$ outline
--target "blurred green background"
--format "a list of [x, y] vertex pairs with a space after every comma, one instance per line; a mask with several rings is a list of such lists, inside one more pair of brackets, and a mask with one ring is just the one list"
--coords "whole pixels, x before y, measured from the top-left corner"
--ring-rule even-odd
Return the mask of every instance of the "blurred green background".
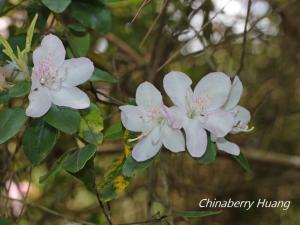
[[[108, 95], [125, 102], [134, 97], [136, 87], [145, 80], [152, 81], [163, 93], [162, 80], [165, 74], [172, 70], [178, 70], [189, 74], [196, 84], [205, 74], [214, 71], [222, 71], [233, 77], [240, 68], [239, 76], [244, 86], [244, 93], [240, 104], [251, 111], [252, 119], [250, 125], [256, 128], [252, 132], [235, 135], [229, 138], [240, 145], [242, 151], [252, 166], [252, 172], [245, 171], [232, 156], [218, 152], [217, 159], [214, 163], [207, 165], [200, 164], [185, 153], [174, 154], [164, 151], [151, 167], [137, 174], [129, 183], [126, 189], [120, 188], [117, 199], [112, 200], [109, 204], [114, 224], [127, 224], [137, 221], [154, 220], [170, 213], [172, 209], [183, 210], [199, 210], [199, 201], [204, 198], [223, 200], [256, 200], [263, 198], [274, 200], [291, 200], [291, 207], [285, 211], [279, 208], [267, 209], [255, 207], [248, 211], [241, 209], [224, 209], [221, 214], [200, 219], [167, 218], [151, 224], [244, 225], [296, 225], [300, 223], [300, 143], [299, 139], [300, 127], [300, 81], [299, 77], [300, 65], [300, 2], [295, 0], [252, 0], [248, 18], [246, 43], [244, 40], [244, 28], [247, 12], [248, 0], [105, 0], [74, 0], [52, 1], [25, 0], [21, 1], [13, 0], [9, 1], [1, 0], [0, 34], [7, 38], [12, 45], [23, 45], [27, 26], [36, 12], [39, 14], [35, 45], [38, 46], [42, 34], [54, 33], [60, 36], [68, 50], [68, 56], [77, 55], [88, 55], [98, 68], [108, 72], [119, 81], [97, 82], [96, 88], [104, 94], [98, 96], [102, 103], [107, 103]], [[16, 186], [32, 184], [27, 199], [33, 204], [27, 204], [20, 217], [20, 205], [2, 198], [0, 202], [0, 214], [21, 225], [52, 225], [107, 224], [94, 195], [79, 181], [62, 170], [43, 184], [39, 184], [39, 177], [46, 174], [67, 146], [73, 147], [70, 138], [63, 136], [43, 165], [31, 168], [22, 153], [18, 154], [13, 165], [13, 173], [0, 176], [3, 194], [9, 192], [6, 183], [11, 180]], [[108, 169], [115, 158], [122, 154], [124, 146], [122, 137], [104, 141], [98, 148], [95, 164], [97, 182], [102, 182], [104, 174]], [[105, 129], [119, 120], [118, 107], [102, 104]], [[0, 164], [5, 165], [5, 153], [0, 158]], [[14, 139], [10, 144], [10, 149], [14, 148]], [[19, 187], [14, 192], [22, 192]], [[243, 64], [240, 60], [244, 54]]]

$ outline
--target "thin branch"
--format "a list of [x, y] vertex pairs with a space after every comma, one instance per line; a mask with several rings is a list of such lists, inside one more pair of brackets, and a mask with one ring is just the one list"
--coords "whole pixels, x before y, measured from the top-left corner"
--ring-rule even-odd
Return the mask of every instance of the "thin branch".
[[105, 38], [110, 42], [116, 46], [121, 50], [124, 52], [132, 59], [138, 64], [140, 65], [144, 64], [144, 61], [142, 56], [133, 48], [127, 43], [118, 37], [111, 33], [109, 33], [105, 35]]
[[[29, 174], [29, 184], [25, 194], [24, 199], [26, 201], [28, 197], [29, 193], [32, 183], [32, 167], [30, 167]], [[17, 219], [16, 223], [17, 225], [22, 216], [25, 209], [25, 203], [22, 207], [21, 211]], [[19, 185], [17, 185], [18, 189], [20, 188]], [[20, 189], [19, 192], [21, 193]]]
[[[285, 154], [272, 152], [262, 149], [250, 148], [243, 146], [241, 146], [241, 149], [244, 149], [243, 153], [249, 161], [256, 163], [262, 162], [266, 164], [272, 164], [286, 167], [296, 169], [300, 169], [300, 156], [292, 155]], [[123, 145], [118, 143], [119, 144], [105, 144], [100, 147], [97, 152], [99, 154], [117, 154], [122, 153], [122, 149]], [[230, 159], [227, 154], [220, 154], [220, 157], [227, 159]]]
[[158, 218], [148, 220], [136, 222], [127, 223], [119, 224], [115, 224], [118, 225], [137, 225], [148, 224], [157, 223], [161, 222], [168, 217], [170, 216], [164, 215]]
[[[160, 71], [175, 58], [179, 55], [182, 49], [186, 44], [186, 42], [183, 46], [179, 46], [181, 47], [175, 51], [157, 70], [158, 73]], [[198, 32], [196, 32], [196, 36], [198, 36], [208, 25], [212, 23], [212, 22], [216, 17], [219, 13], [221, 13], [224, 9], [232, 0], [229, 0], [220, 10], [216, 12], [214, 16], [208, 21], [204, 24]]]
[[107, 209], [102, 201], [100, 197], [100, 195], [96, 187], [95, 189], [97, 200], [100, 206], [101, 207], [104, 214], [108, 223], [110, 224], [108, 225], [113, 225], [110, 215]]
[[79, 223], [83, 225], [97, 225], [99, 224], [92, 223], [87, 221], [79, 220], [74, 219], [69, 217], [62, 213], [60, 213], [54, 210], [38, 204], [26, 201], [19, 199], [11, 198], [7, 196], [3, 195], [0, 195], [0, 197], [11, 201], [17, 201], [22, 203], [28, 206], [39, 209], [45, 212], [55, 216], [60, 217], [71, 222], [75, 222]]
[[[64, 219], [68, 221], [73, 222], [79, 223], [83, 225], [100, 225], [98, 224], [82, 220], [75, 219], [65, 215], [65, 214], [59, 212], [41, 205], [36, 203], [25, 201], [21, 199], [10, 198], [9, 196], [4, 195], [0, 195], [0, 197], [11, 201], [17, 201], [22, 203], [28, 206], [39, 209], [45, 212], [50, 214]], [[129, 225], [148, 224], [160, 222], [166, 218], [170, 216], [166, 215], [163, 215], [163, 216], [149, 220], [134, 222], [119, 224], [115, 224], [118, 225]]]
[[144, 0], [140, 7], [139, 8], [137, 12], [133, 18], [130, 23], [132, 24], [136, 19], [139, 15], [141, 11], [151, 0]]
[[242, 50], [240, 60], [240, 65], [236, 73], [238, 76], [242, 70], [244, 65], [244, 61], [246, 52], [247, 34], [247, 28], [250, 12], [252, 1], [253, 0], [248, 0], [247, 13], [245, 21], [243, 36]]
[[[110, 96], [103, 92], [95, 88], [93, 84], [92, 83], [91, 81], [90, 84], [90, 88], [96, 99], [106, 104], [117, 106], [125, 105], [126, 103], [119, 100], [115, 98]], [[99, 94], [107, 98], [112, 101], [106, 101], [99, 99], [98, 95], [96, 94]]]
[[147, 39], [151, 33], [154, 27], [160, 18], [164, 13], [167, 8], [168, 2], [169, 4], [169, 0], [165, 0], [164, 4], [160, 12], [154, 20], [153, 22], [146, 33], [139, 46], [140, 49], [142, 47], [144, 43]]

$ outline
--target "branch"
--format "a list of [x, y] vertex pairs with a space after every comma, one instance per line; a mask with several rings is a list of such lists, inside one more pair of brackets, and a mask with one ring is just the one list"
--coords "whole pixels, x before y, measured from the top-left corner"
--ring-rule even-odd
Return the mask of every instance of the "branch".
[[105, 207], [103, 202], [102, 202], [98, 191], [96, 187], [95, 190], [98, 202], [100, 206], [101, 207], [104, 214], [108, 223], [110, 224], [108, 225], [113, 225], [111, 218], [111, 217], [108, 212], [106, 207]]
[[[0, 195], [0, 197], [11, 201], [17, 201], [22, 203], [25, 205], [42, 210], [43, 211], [50, 214], [64, 219], [70, 222], [81, 223], [79, 224], [86, 225], [100, 225], [98, 224], [82, 220], [78, 220], [65, 215], [65, 214], [59, 212], [41, 205], [36, 203], [25, 201], [21, 199], [10, 198], [9, 196], [4, 195]], [[148, 224], [160, 222], [166, 218], [170, 216], [166, 215], [163, 215], [163, 216], [149, 220], [134, 222], [119, 224], [115, 224], [118, 225], [129, 225]]]
[[142, 56], [134, 49], [127, 43], [119, 38], [113, 34], [111, 33], [109, 33], [105, 35], [105, 38], [107, 38], [107, 40], [116, 46], [124, 52], [138, 64], [140, 65], [144, 64], [144, 61]]
[[118, 225], [138, 225], [147, 224], [158, 223], [162, 221], [163, 220], [169, 216], [166, 215], [164, 215], [158, 218], [148, 220], [136, 222], [127, 223], [119, 224], [115, 224]]
[[4, 195], [0, 195], [0, 197], [11, 201], [17, 201], [22, 203], [25, 205], [35, 208], [39, 209], [45, 212], [55, 216], [60, 217], [68, 221], [73, 222], [79, 223], [83, 225], [99, 225], [94, 223], [93, 223], [86, 221], [80, 220], [76, 220], [65, 215], [66, 214], [61, 213], [49, 208], [43, 206], [36, 203], [32, 203], [32, 202], [25, 201], [21, 199], [10, 198], [10, 197]]
[[[187, 43], [186, 42], [183, 46], [179, 46], [181, 47], [175, 51], [162, 65], [158, 68], [156, 72], [158, 72], [160, 71], [175, 58], [179, 55], [182, 49]], [[215, 19], [218, 14], [224, 10], [224, 8], [233, 0], [229, 0], [220, 10], [216, 12], [214, 16], [208, 21], [204, 24], [198, 32], [196, 32], [196, 36], [197, 36]]]
[[137, 12], [133, 18], [130, 23], [132, 24], [138, 16], [143, 8], [152, 0], [144, 0], [140, 7], [139, 8]]
[[164, 4], [160, 12], [154, 20], [153, 22], [146, 33], [139, 46], [140, 49], [142, 47], [144, 43], [147, 39], [151, 33], [155, 25], [158, 21], [162, 15], [163, 15], [167, 8], [168, 2], [169, 4], [169, 0], [165, 0]]
[[244, 28], [243, 37], [242, 50], [240, 60], [240, 65], [236, 73], [236, 75], [239, 75], [242, 70], [244, 65], [244, 61], [246, 52], [247, 33], [247, 28], [250, 12], [252, 1], [253, 0], [248, 0], [247, 12]]
[[[93, 84], [92, 83], [91, 81], [90, 83], [90, 88], [96, 99], [106, 104], [117, 106], [127, 105], [126, 104], [126, 103], [119, 100], [115, 98], [110, 96], [103, 92], [95, 88]], [[106, 101], [99, 99], [99, 98], [97, 94], [99, 94], [111, 100], [112, 101]]]
[[[241, 145], [241, 149], [244, 149], [243, 153], [249, 161], [253, 161], [255, 163], [259, 163], [272, 164], [296, 169], [300, 169], [300, 156], [291, 155], [273, 152], [267, 151], [262, 149], [250, 148], [242, 146]], [[100, 147], [97, 152], [99, 154], [115, 154], [122, 153], [122, 149], [123, 145], [120, 143], [116, 144], [105, 144]], [[229, 155], [224, 153], [225, 154], [220, 154], [221, 157], [226, 158], [230, 158]]]
[[250, 149], [246, 149], [246, 151], [243, 151], [243, 153], [249, 161], [253, 161], [262, 163], [267, 164], [273, 164], [279, 166], [289, 167], [295, 169], [300, 169], [300, 156], [291, 155], [279, 153], [263, 151], [262, 150]]

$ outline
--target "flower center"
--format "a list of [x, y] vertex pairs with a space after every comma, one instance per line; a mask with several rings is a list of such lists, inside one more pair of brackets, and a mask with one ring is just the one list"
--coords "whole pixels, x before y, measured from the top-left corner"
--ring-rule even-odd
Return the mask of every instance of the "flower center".
[[147, 118], [148, 116], [149, 120], [151, 120], [159, 124], [162, 124], [160, 123], [164, 122], [165, 118], [161, 107], [157, 106], [158, 107], [153, 107], [147, 110]]
[[52, 64], [47, 61], [43, 61], [45, 62], [41, 62], [38, 66], [34, 68], [34, 73], [37, 78], [42, 86], [45, 86], [51, 89], [60, 89], [61, 87], [62, 79], [57, 77], [57, 71], [53, 66]]
[[194, 96], [193, 92], [189, 90], [186, 96], [187, 107], [188, 117], [192, 119], [196, 117], [197, 117], [204, 122], [207, 120], [208, 99], [208, 97], [204, 96]]

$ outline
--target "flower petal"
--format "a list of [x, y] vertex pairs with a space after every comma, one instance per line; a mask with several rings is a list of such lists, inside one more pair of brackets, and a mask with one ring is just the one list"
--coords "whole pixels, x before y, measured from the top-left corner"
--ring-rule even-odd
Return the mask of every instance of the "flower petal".
[[201, 157], [205, 153], [207, 146], [207, 136], [206, 132], [202, 127], [201, 123], [197, 120], [193, 119], [194, 120], [190, 120], [184, 125], [184, 129], [186, 136], [186, 142], [188, 151], [191, 155], [193, 157]]
[[224, 138], [217, 138], [216, 140], [216, 144], [218, 149], [227, 153], [237, 156], [240, 154], [240, 150], [239, 146], [234, 143], [228, 141]]
[[239, 78], [240, 77], [236, 76], [235, 77], [233, 81], [229, 95], [227, 101], [223, 107], [226, 110], [232, 110], [238, 103], [241, 97], [243, 91], [243, 87], [242, 83]]
[[191, 87], [192, 81], [187, 75], [181, 72], [173, 71], [165, 75], [163, 82], [164, 89], [174, 104], [183, 109], [185, 109], [186, 105], [186, 96], [189, 90], [191, 91]]
[[147, 123], [143, 120], [144, 114], [145, 113], [136, 106], [128, 105], [126, 105], [124, 106], [119, 107], [121, 111], [121, 120], [125, 128], [131, 131], [136, 132], [143, 132], [147, 130], [151, 125], [152, 124]]
[[248, 123], [249, 123], [251, 119], [251, 115], [249, 111], [245, 108], [241, 106], [238, 106], [233, 109], [234, 114], [235, 113], [236, 113], [234, 119], [234, 127], [231, 132], [232, 133], [236, 133], [249, 130], [248, 129]]
[[37, 65], [45, 61], [49, 63], [56, 69], [63, 64], [65, 57], [66, 52], [62, 42], [57, 36], [50, 34], [44, 37], [41, 43], [40, 47], [34, 50], [33, 55], [33, 61], [34, 65]]
[[79, 88], [75, 87], [63, 87], [59, 90], [51, 90], [50, 93], [52, 100], [53, 104], [60, 106], [64, 106], [69, 107], [76, 109], [81, 109], [88, 108], [90, 105], [90, 101], [88, 96], [82, 91]]
[[133, 149], [132, 154], [133, 157], [136, 161], [141, 162], [145, 161], [155, 156], [159, 151], [162, 146], [162, 143], [160, 139], [161, 135], [160, 129], [158, 127], [153, 130], [146, 136], [142, 139], [135, 145]]
[[233, 115], [229, 112], [222, 110], [217, 110], [213, 111], [208, 114], [206, 122], [203, 123], [203, 126], [214, 135], [217, 137], [223, 137], [232, 130], [232, 129], [234, 125], [234, 119]]
[[137, 105], [142, 107], [147, 108], [154, 106], [159, 106], [163, 105], [162, 96], [160, 92], [154, 85], [149, 82], [146, 81], [146, 82], [141, 83], [138, 87], [136, 91], [136, 101]]
[[176, 106], [169, 107], [164, 106], [163, 109], [163, 111], [168, 122], [169, 126], [175, 129], [181, 129], [185, 121], [188, 119], [185, 112], [182, 111], [182, 109]]
[[177, 153], [175, 152], [180, 152], [185, 150], [185, 140], [183, 134], [180, 130], [171, 128], [167, 125], [164, 125], [162, 129], [162, 141], [164, 146], [171, 151]]
[[251, 119], [251, 115], [249, 111], [245, 108], [241, 106], [238, 106], [234, 109], [237, 110], [237, 113], [235, 118], [236, 120], [241, 122], [243, 124], [247, 124], [249, 123]]
[[194, 96], [201, 96], [201, 97], [206, 99], [207, 103], [207, 110], [211, 111], [216, 109], [222, 107], [227, 100], [231, 87], [231, 83], [230, 79], [226, 74], [219, 72], [214, 72], [208, 74], [201, 79], [196, 86], [194, 90]]
[[92, 62], [88, 58], [82, 57], [80, 58], [76, 58], [65, 60], [63, 64], [59, 69], [58, 74], [58, 76], [62, 78], [63, 82], [63, 86], [67, 86], [72, 87], [81, 84], [90, 79], [94, 70], [94, 66]]
[[29, 104], [26, 110], [26, 115], [30, 117], [40, 117], [47, 113], [51, 106], [51, 102], [49, 94], [47, 88], [41, 87], [35, 87], [37, 88], [33, 89], [29, 95]]

